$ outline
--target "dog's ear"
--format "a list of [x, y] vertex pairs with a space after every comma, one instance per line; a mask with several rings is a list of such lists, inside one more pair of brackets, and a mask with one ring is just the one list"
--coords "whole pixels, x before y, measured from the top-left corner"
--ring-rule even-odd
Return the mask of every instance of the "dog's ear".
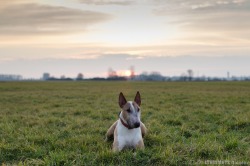
[[140, 106], [141, 104], [141, 99], [139, 91], [137, 91], [134, 101]]
[[122, 92], [120, 92], [119, 97], [119, 106], [122, 108], [127, 102], [127, 101]]

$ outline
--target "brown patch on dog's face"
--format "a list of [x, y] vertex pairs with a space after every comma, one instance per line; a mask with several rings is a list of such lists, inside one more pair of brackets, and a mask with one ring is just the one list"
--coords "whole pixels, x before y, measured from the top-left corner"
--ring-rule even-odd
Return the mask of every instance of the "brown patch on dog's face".
[[135, 110], [139, 112], [140, 111], [140, 107], [134, 100], [132, 103], [135, 109]]
[[124, 120], [125, 120], [129, 127], [131, 129], [135, 128], [140, 127], [140, 107], [134, 102], [128, 102], [123, 106], [122, 111], [121, 113]]
[[130, 110], [130, 105], [131, 104], [127, 103], [123, 106], [122, 111], [122, 116], [126, 122], [127, 121], [129, 120], [129, 115], [130, 117], [128, 110], [129, 108]]

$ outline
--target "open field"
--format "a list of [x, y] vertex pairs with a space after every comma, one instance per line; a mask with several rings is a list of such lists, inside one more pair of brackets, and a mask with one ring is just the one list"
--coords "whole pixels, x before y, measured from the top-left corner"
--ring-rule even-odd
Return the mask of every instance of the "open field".
[[[186, 165], [215, 163], [221, 161], [230, 164], [236, 163], [250, 166], [250, 82], [176, 82], [50, 82], [0, 82], [0, 163], [10, 165], [16, 164], [23, 165], [138, 165]], [[121, 90], [128, 99], [133, 99], [138, 89], [142, 95], [142, 120], [149, 129], [149, 133], [144, 140], [146, 147], [144, 151], [139, 151], [135, 154], [129, 150], [115, 154], [111, 152], [111, 142], [104, 142], [104, 136], [108, 128], [118, 117], [119, 108], [118, 103], [118, 95]]]

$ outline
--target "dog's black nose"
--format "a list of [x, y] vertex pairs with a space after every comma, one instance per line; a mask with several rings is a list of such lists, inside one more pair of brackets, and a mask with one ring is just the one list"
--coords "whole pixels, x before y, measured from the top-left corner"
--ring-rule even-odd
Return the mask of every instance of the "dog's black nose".
[[141, 127], [140, 126], [140, 122], [137, 122], [134, 124], [135, 128]]

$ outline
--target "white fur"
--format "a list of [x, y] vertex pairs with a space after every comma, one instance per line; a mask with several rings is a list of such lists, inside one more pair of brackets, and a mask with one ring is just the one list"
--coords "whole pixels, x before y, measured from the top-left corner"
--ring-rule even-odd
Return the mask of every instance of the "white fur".
[[133, 147], [135, 148], [136, 146], [142, 138], [141, 132], [141, 128], [128, 129], [121, 123], [120, 118], [117, 125], [117, 133], [118, 147], [119, 151], [123, 149], [125, 147]]
[[135, 109], [133, 105], [133, 102], [132, 101], [128, 101], [129, 105], [130, 103], [130, 108], [134, 109], [132, 110], [135, 111]]
[[134, 113], [135, 112], [136, 112], [138, 116], [138, 117], [140, 121], [140, 112], [137, 112], [137, 109], [136, 111], [133, 105], [133, 102], [132, 101], [128, 101], [128, 102], [130, 105], [130, 109], [132, 109]]

